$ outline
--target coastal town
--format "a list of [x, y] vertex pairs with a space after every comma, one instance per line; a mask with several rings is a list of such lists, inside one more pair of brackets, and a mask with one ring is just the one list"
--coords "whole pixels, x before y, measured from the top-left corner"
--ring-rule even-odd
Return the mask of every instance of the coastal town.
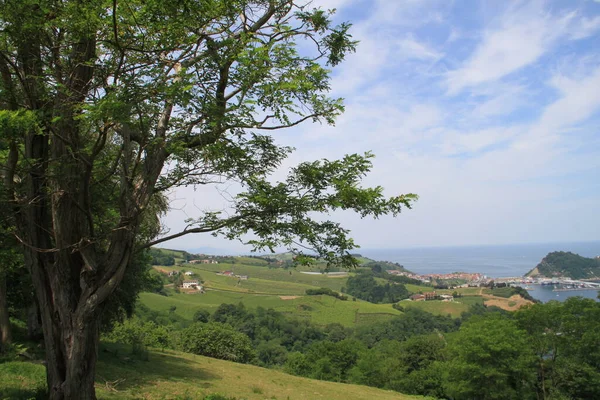
[[567, 277], [546, 277], [542, 276], [530, 277], [526, 276], [514, 277], [502, 277], [496, 278], [487, 276], [480, 273], [457, 272], [442, 274], [416, 274], [408, 271], [398, 270], [389, 270], [388, 273], [392, 275], [401, 276], [420, 281], [426, 284], [438, 285], [446, 283], [448, 286], [457, 287], [487, 287], [492, 285], [497, 287], [512, 286], [520, 286], [531, 291], [531, 288], [527, 285], [534, 285], [553, 286], [555, 291], [581, 290], [585, 289], [596, 290], [600, 289], [600, 283], [592, 280], [578, 280]]

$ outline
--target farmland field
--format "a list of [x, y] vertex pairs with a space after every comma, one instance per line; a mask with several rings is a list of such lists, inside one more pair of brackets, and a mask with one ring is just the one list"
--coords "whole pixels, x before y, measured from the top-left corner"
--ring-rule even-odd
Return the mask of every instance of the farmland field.
[[403, 301], [400, 303], [402, 307], [407, 308], [418, 308], [424, 311], [430, 312], [435, 315], [450, 315], [453, 317], [460, 317], [461, 313], [469, 310], [471, 304], [467, 304], [456, 301], [457, 302], [444, 302], [437, 300], [430, 301]]
[[316, 324], [323, 325], [331, 323], [338, 323], [347, 326], [384, 320], [400, 314], [400, 312], [392, 308], [391, 304], [374, 304], [363, 301], [342, 301], [329, 296], [302, 296], [291, 299], [281, 299], [286, 296], [250, 294], [239, 292], [208, 291], [204, 294], [174, 294], [167, 297], [156, 294], [144, 293], [140, 294], [140, 302], [149, 308], [157, 311], [168, 312], [174, 305], [176, 314], [187, 319], [191, 319], [196, 311], [203, 309], [212, 313], [221, 303], [231, 303], [236, 304], [242, 302], [247, 308], [254, 308], [258, 307], [271, 308], [298, 318], [310, 320]]
[[[140, 294], [140, 302], [153, 310], [165, 312], [172, 312], [190, 321], [198, 310], [206, 310], [212, 313], [223, 303], [242, 303], [249, 308], [270, 308], [321, 325], [332, 323], [339, 323], [345, 326], [363, 325], [385, 320], [402, 313], [388, 304], [374, 304], [350, 297], [346, 302], [326, 295], [306, 296], [306, 290], [324, 287], [340, 292], [354, 272], [341, 276], [322, 274], [310, 274], [302, 273], [308, 271], [319, 272], [318, 268], [299, 267], [295, 268], [282, 268], [274, 263], [269, 264], [266, 260], [252, 257], [235, 257], [219, 263], [212, 264], [182, 264], [168, 267], [155, 266], [160, 272], [178, 271], [193, 272], [192, 278], [202, 280], [206, 292], [189, 294], [177, 293], [171, 288], [165, 289], [169, 296], [147, 293]], [[464, 296], [452, 303], [438, 301], [418, 302], [402, 301], [401, 306], [407, 308], [413, 307], [439, 315], [450, 315], [457, 317], [474, 304], [483, 304], [483, 299], [479, 296], [480, 288], [460, 288], [451, 290], [436, 290], [436, 292], [450, 294], [456, 291]], [[407, 284], [407, 289], [412, 293], [433, 291], [431, 287]], [[231, 271], [236, 275], [247, 275], [247, 280], [216, 274], [225, 271]], [[172, 256], [182, 256], [175, 251], [170, 250]], [[388, 282], [381, 278], [375, 278], [381, 284]]]

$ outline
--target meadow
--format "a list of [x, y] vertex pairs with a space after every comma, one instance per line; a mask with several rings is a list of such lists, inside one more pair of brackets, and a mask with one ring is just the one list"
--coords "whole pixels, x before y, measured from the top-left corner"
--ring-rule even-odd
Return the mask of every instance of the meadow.
[[206, 310], [212, 313], [220, 304], [225, 303], [237, 304], [241, 302], [248, 308], [254, 308], [258, 307], [271, 308], [297, 318], [305, 319], [319, 325], [325, 325], [331, 323], [339, 323], [345, 326], [351, 326], [388, 319], [401, 313], [388, 304], [374, 304], [360, 300], [354, 301], [350, 300], [344, 301], [325, 295], [313, 296], [302, 296], [295, 298], [288, 298], [293, 296], [287, 296], [252, 294], [242, 292], [210, 290], [203, 294], [173, 294], [167, 297], [150, 293], [141, 293], [140, 302], [152, 310], [167, 312], [175, 306], [175, 313], [186, 319], [192, 319], [195, 312], [201, 309]]
[[[130, 349], [124, 345], [102, 344], [100, 350], [96, 378], [96, 390], [98, 399], [117, 400], [146, 399], [151, 400], [168, 400], [201, 399], [210, 394], [224, 394], [229, 398], [235, 398], [239, 400], [310, 400], [317, 399], [340, 400], [398, 400], [425, 399], [420, 396], [411, 396], [364, 386], [321, 381], [289, 375], [279, 371], [173, 351], [151, 350], [145, 360], [139, 359], [130, 355]], [[13, 400], [22, 399], [43, 399], [45, 395], [45, 369], [43, 365], [29, 362], [8, 362], [0, 364], [0, 398]]]

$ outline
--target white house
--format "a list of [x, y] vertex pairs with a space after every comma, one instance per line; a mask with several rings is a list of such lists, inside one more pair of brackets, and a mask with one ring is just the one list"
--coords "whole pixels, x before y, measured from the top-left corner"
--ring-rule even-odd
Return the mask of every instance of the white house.
[[188, 281], [183, 281], [182, 286], [185, 289], [190, 289], [197, 288], [199, 284], [198, 280], [192, 280]]
[[187, 276], [191, 276], [195, 274], [194, 273], [190, 271], [189, 271], [185, 272], [186, 277]]

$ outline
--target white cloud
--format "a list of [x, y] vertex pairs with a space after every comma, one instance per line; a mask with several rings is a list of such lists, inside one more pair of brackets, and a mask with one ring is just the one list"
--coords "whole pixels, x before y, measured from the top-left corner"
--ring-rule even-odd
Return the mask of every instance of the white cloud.
[[550, 50], [556, 40], [568, 33], [570, 27], [577, 14], [573, 11], [558, 16], [554, 16], [545, 11], [542, 2], [536, 1], [526, 3], [522, 6], [511, 7], [502, 15], [484, 32], [482, 40], [471, 56], [462, 67], [447, 74], [446, 82], [449, 94], [455, 94], [466, 88], [497, 80], [535, 62]]
[[436, 20], [442, 21], [438, 11], [434, 18], [425, 6], [438, 3], [438, 1], [382, 1], [378, 0], [373, 2], [367, 18], [354, 25], [351, 32], [353, 38], [359, 41], [357, 53], [349, 55], [346, 60], [337, 71], [332, 86], [335, 92], [345, 96], [368, 83], [379, 80], [383, 71], [395, 67], [401, 68], [409, 61], [422, 62], [428, 65], [441, 58], [443, 54], [425, 41], [416, 38], [414, 34], [408, 30], [407, 26], [414, 27]]
[[473, 91], [473, 95], [478, 97], [468, 118], [483, 119], [499, 116], [507, 115], [527, 104], [527, 100], [530, 95], [529, 90], [532, 90], [523, 85], [509, 84], [502, 84], [498, 85], [490, 85]]
[[600, 15], [593, 18], [582, 17], [578, 23], [573, 25], [575, 25], [571, 33], [571, 38], [575, 40], [579, 39], [583, 39], [588, 37], [594, 34], [600, 27]]
[[575, 125], [586, 120], [600, 109], [600, 66], [586, 77], [576, 80], [564, 75], [555, 76], [550, 82], [561, 92], [562, 97], [545, 108], [538, 121], [530, 130], [527, 136], [514, 145], [519, 148], [536, 147], [543, 142], [560, 140], [559, 135], [566, 132]]
[[398, 40], [395, 44], [396, 49], [395, 53], [400, 58], [410, 58], [426, 60], [429, 59], [439, 59], [444, 55], [429, 46], [416, 40], [411, 34], [410, 34], [402, 39]]

